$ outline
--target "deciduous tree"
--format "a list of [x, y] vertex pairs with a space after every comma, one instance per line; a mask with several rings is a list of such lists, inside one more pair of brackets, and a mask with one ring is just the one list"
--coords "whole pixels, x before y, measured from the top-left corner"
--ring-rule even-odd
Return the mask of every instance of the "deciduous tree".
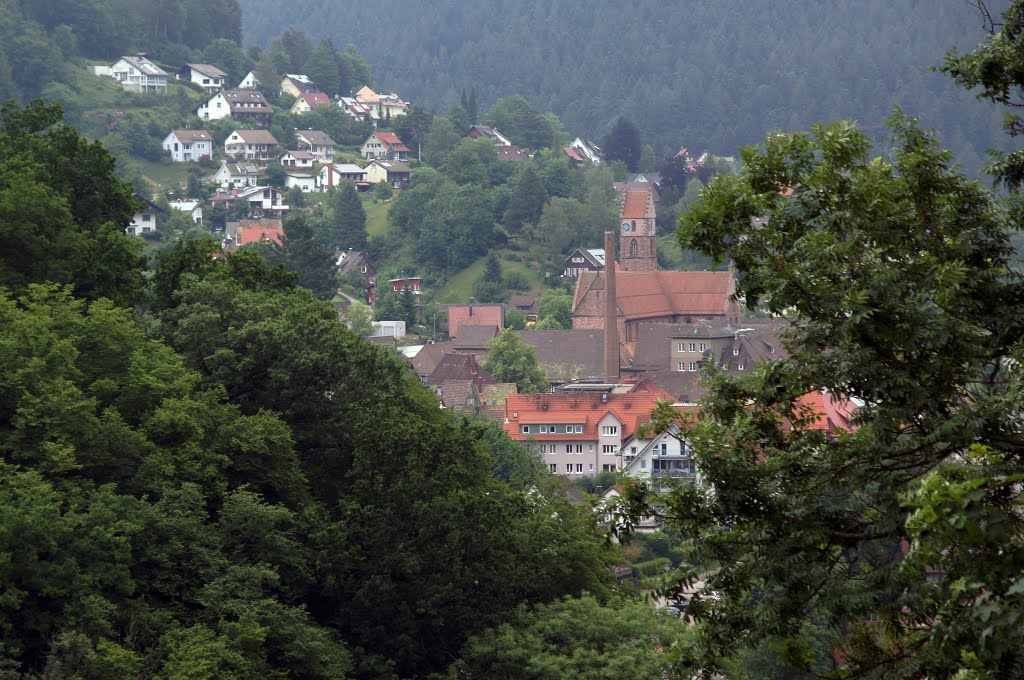
[[510, 329], [505, 329], [498, 337], [491, 341], [487, 356], [482, 365], [498, 382], [515, 383], [520, 393], [547, 392], [548, 383], [537, 362], [534, 348], [526, 344]]

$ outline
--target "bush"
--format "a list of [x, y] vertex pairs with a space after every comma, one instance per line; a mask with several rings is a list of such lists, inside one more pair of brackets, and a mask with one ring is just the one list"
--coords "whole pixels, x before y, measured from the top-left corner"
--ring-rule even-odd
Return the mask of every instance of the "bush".
[[651, 577], [659, 575], [671, 568], [671, 562], [668, 558], [660, 557], [651, 560], [639, 563], [633, 565], [634, 570], [637, 575], [644, 577]]
[[529, 289], [529, 283], [526, 276], [520, 272], [510, 272], [505, 278], [505, 284], [508, 289], [519, 291], [525, 291]]

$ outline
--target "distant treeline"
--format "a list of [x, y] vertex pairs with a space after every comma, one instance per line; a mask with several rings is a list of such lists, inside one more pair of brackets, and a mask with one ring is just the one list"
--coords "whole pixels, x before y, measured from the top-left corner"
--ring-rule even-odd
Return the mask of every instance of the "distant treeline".
[[[393, 0], [351, 4], [342, 12], [330, 0], [292, 0], [285, 19], [275, 0], [242, 0], [245, 40], [267, 44], [287, 23], [340, 44], [354, 43], [373, 66], [378, 83], [427, 108], [442, 111], [457, 100], [462, 89], [474, 87], [483, 109], [502, 96], [523, 93], [534, 107], [559, 115], [569, 132], [599, 140], [622, 114], [635, 122], [658, 151], [678, 150], [679, 145], [731, 156], [739, 146], [757, 143], [770, 129], [805, 130], [815, 121], [855, 119], [869, 131], [878, 130], [895, 105], [923, 118], [923, 124], [937, 128], [970, 170], [980, 165], [986, 148], [1002, 145], [996, 111], [978, 104], [948, 79], [930, 70], [950, 48], [975, 42], [981, 18], [967, 0], [955, 2], [868, 0], [840, 4], [803, 0], [698, 2], [642, 0], [624, 5], [606, 0], [510, 0], [498, 4], [451, 0], [415, 4]], [[1006, 3], [987, 3], [996, 12]]]

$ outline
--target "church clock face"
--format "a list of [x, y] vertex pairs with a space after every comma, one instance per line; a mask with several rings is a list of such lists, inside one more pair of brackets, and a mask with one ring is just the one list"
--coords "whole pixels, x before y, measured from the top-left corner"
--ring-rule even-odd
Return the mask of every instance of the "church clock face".
[[630, 230], [630, 224], [627, 222], [623, 222], [621, 226], [621, 230], [624, 234]]

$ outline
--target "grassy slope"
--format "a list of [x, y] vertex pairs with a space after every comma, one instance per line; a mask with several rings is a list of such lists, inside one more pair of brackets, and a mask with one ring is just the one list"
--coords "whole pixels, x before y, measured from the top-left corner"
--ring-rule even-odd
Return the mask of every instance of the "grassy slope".
[[[466, 303], [473, 294], [473, 285], [482, 275], [485, 262], [487, 258], [485, 256], [478, 259], [471, 265], [454, 276], [434, 294], [433, 301], [440, 303]], [[507, 259], [510, 251], [500, 250], [495, 251], [501, 263], [503, 275], [507, 276], [513, 272], [520, 272], [530, 282], [529, 294], [541, 295], [546, 289], [537, 273], [532, 270], [524, 263]]]
[[371, 238], [377, 236], [383, 236], [386, 232], [388, 225], [388, 215], [392, 202], [378, 203], [374, 203], [371, 195], [364, 195], [364, 210], [366, 211], [367, 219], [366, 225], [368, 234]]

